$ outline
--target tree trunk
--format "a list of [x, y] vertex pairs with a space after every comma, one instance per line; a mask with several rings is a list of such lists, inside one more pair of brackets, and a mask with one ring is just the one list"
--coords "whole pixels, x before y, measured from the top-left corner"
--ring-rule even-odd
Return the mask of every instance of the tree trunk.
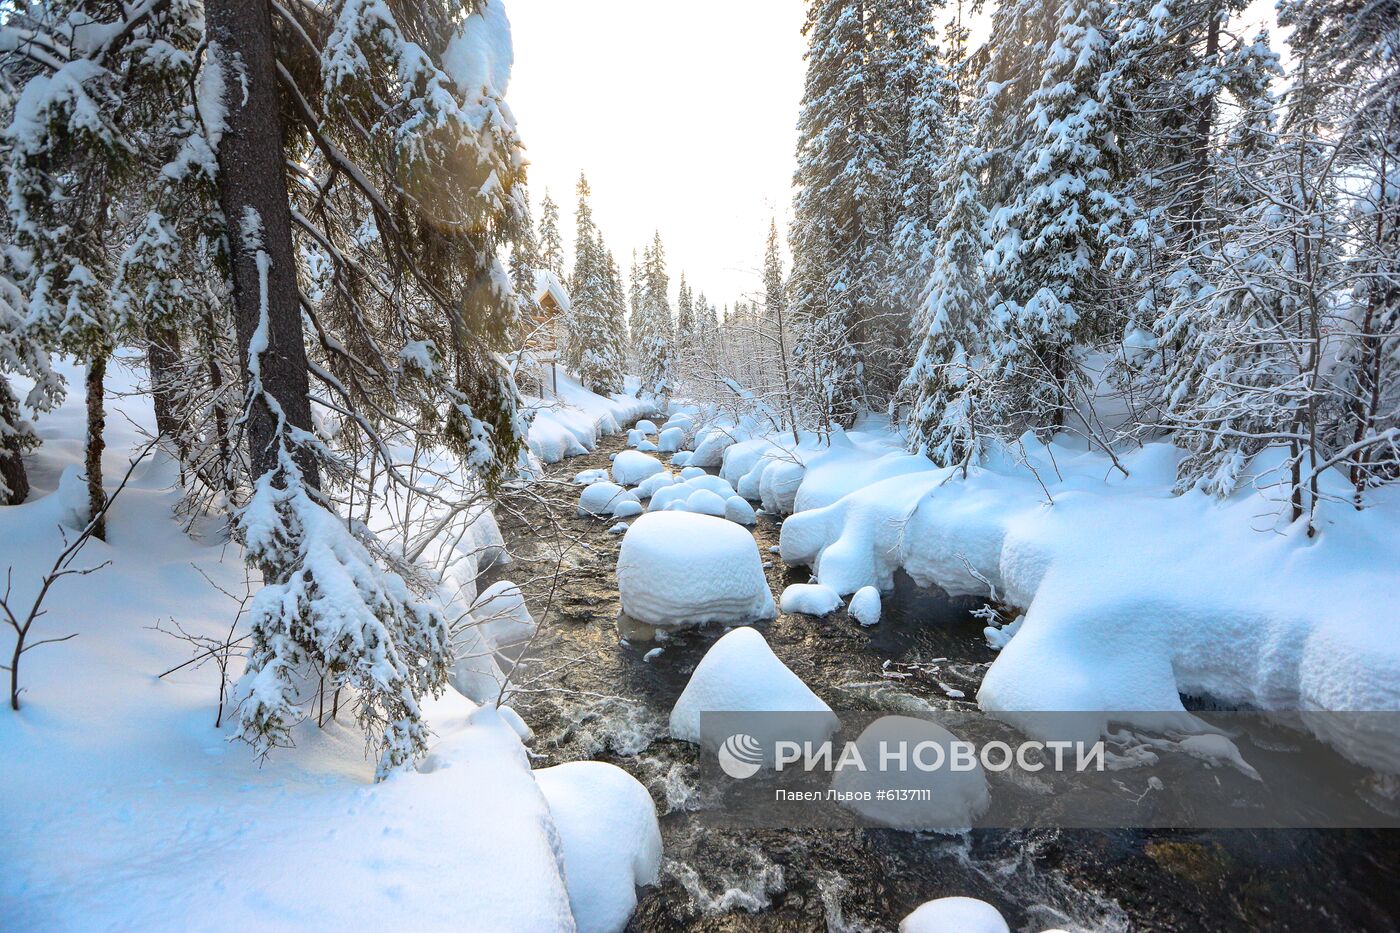
[[17, 505], [27, 500], [30, 487], [22, 457], [23, 444], [19, 424], [21, 419], [19, 404], [4, 377], [0, 375], [0, 505]]
[[[85, 380], [87, 420], [85, 463], [89, 503], [89, 516], [100, 515], [105, 502], [105, 494], [103, 486], [102, 458], [105, 447], [104, 431], [105, 427], [105, 375], [109, 352], [104, 348], [96, 351], [89, 363]], [[92, 536], [105, 541], [105, 517], [98, 521]]]
[[[205, 0], [209, 65], [241, 71], [225, 75], [226, 131], [217, 148], [219, 204], [227, 220], [232, 260], [235, 326], [246, 387], [257, 377], [262, 391], [251, 401], [247, 421], [251, 474], [255, 479], [277, 469], [279, 420], [275, 405], [291, 428], [312, 431], [306, 358], [293, 254], [281, 111], [276, 80], [270, 0]], [[310, 487], [320, 487], [315, 457], [303, 448], [295, 455], [305, 481]], [[255, 336], [262, 346], [254, 359], [249, 355]]]
[[147, 361], [153, 401], [157, 432], [180, 447], [183, 456], [175, 395], [178, 378], [176, 372], [180, 362], [181, 350], [179, 334], [174, 328], [151, 325], [147, 329]]

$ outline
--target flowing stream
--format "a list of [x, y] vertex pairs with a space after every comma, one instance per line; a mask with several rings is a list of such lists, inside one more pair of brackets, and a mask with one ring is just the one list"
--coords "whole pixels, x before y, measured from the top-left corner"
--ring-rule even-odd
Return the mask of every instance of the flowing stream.
[[[1334, 931], [1400, 930], [1400, 832], [1342, 831], [979, 830], [955, 837], [874, 829], [723, 832], [699, 825], [697, 747], [669, 738], [668, 716], [695, 666], [723, 629], [713, 628], [670, 638], [657, 657], [645, 657], [655, 644], [628, 645], [619, 638], [615, 566], [621, 536], [608, 533], [613, 522], [576, 516], [578, 490], [567, 481], [584, 469], [605, 468], [625, 443], [620, 435], [605, 439], [594, 453], [555, 465], [545, 480], [508, 496], [498, 517], [516, 563], [496, 573], [522, 584], [541, 630], [514, 679], [520, 691], [512, 702], [536, 732], [531, 748], [538, 767], [586, 758], [620, 765], [649, 788], [660, 815], [666, 854], [659, 885], [643, 890], [629, 930], [894, 930], [903, 916], [927, 899], [957, 894], [980, 898], [998, 906], [1014, 930], [1173, 931], [1269, 930]], [[975, 706], [976, 689], [994, 656], [970, 611], [980, 605], [919, 588], [902, 574], [877, 626], [862, 630], [841, 611], [825, 619], [786, 614], [757, 626], [782, 660], [832, 707], [894, 712]], [[775, 552], [781, 524], [762, 514], [754, 531], [773, 593], [807, 578], [805, 569], [784, 567]]]

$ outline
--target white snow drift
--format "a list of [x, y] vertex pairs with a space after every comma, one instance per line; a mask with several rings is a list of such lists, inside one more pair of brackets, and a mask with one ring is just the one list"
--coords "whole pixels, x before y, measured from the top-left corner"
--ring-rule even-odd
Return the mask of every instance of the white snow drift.
[[576, 761], [533, 772], [547, 802], [561, 842], [569, 901], [579, 933], [616, 933], [625, 927], [636, 904], [635, 888], [656, 883], [662, 858], [662, 842], [653, 801], [646, 788], [624, 770], [604, 762]]

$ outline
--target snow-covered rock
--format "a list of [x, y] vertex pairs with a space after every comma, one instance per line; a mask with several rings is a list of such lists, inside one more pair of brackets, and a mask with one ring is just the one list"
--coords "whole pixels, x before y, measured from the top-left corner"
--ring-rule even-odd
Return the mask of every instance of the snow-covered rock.
[[782, 593], [780, 604], [782, 611], [786, 613], [800, 613], [818, 616], [826, 616], [842, 606], [842, 600], [835, 590], [822, 584], [791, 584]]
[[606, 481], [610, 478], [608, 469], [596, 468], [583, 471], [575, 474], [571, 481], [575, 485], [588, 486], [601, 481]]
[[651, 476], [664, 471], [665, 467], [657, 457], [634, 450], [626, 450], [619, 453], [613, 461], [611, 469], [614, 482], [624, 486], [634, 486]]
[[693, 455], [691, 451], [686, 451], [682, 450], [677, 452], [672, 456], [671, 463], [673, 467], [684, 467], [688, 465]]
[[686, 511], [722, 517], [742, 525], [753, 525], [756, 520], [752, 509], [747, 502], [736, 496], [731, 486], [723, 479], [697, 469], [692, 472], [689, 468], [682, 472], [682, 479], [653, 489], [647, 511]]
[[882, 608], [881, 596], [878, 588], [871, 586], [865, 586], [858, 590], [851, 598], [848, 608], [849, 613], [861, 626], [873, 626], [879, 622]]
[[726, 500], [716, 493], [708, 489], [698, 489], [691, 493], [685, 500], [685, 507], [687, 511], [719, 517], [724, 517], [726, 512]]
[[658, 433], [658, 430], [654, 422], [648, 419], [643, 419], [636, 422], [635, 429], [643, 434], [650, 435]]
[[625, 927], [636, 905], [636, 887], [656, 883], [662, 856], [662, 841], [652, 798], [644, 786], [615, 765], [594, 761], [576, 761], [533, 772], [547, 803], [561, 842], [569, 902], [579, 933], [616, 933]]
[[640, 502], [629, 500], [624, 500], [616, 503], [613, 507], [611, 513], [614, 518], [631, 518], [643, 514], [645, 509]]
[[755, 524], [757, 519], [753, 508], [744, 498], [734, 495], [725, 501], [724, 517], [731, 521], [744, 526], [751, 526]]
[[[990, 806], [990, 795], [984, 771], [980, 763], [974, 760], [974, 768], [960, 771], [947, 766], [932, 770], [869, 767], [866, 771], [850, 766], [838, 769], [832, 780], [832, 789], [850, 794], [850, 801], [842, 804], [873, 823], [897, 829], [956, 833], [968, 828]], [[906, 716], [882, 716], [864, 729], [855, 743], [863, 762], [880, 762], [882, 749], [895, 748], [903, 741], [909, 749], [925, 743], [942, 747], [944, 762], [952, 761], [953, 744], [959, 739], [937, 723], [925, 719]], [[928, 800], [899, 800], [881, 791], [929, 790]], [[932, 760], [932, 752], [926, 752], [923, 760]]]
[[578, 511], [579, 515], [599, 517], [617, 515], [616, 510], [626, 503], [634, 503], [640, 508], [639, 501], [634, 493], [612, 482], [597, 482], [584, 489], [580, 497]]
[[716, 467], [721, 466], [724, 452], [737, 441], [745, 439], [749, 436], [747, 431], [735, 428], [711, 427], [697, 437], [695, 449], [688, 463], [698, 467]]
[[705, 470], [697, 466], [688, 466], [681, 470], [680, 476], [683, 481], [708, 475]]
[[711, 647], [695, 670], [671, 713], [670, 728], [673, 737], [690, 742], [700, 742], [701, 712], [756, 712], [777, 711], [821, 714], [809, 717], [779, 717], [775, 727], [785, 730], [783, 736], [759, 736], [766, 748], [772, 749], [772, 740], [777, 737], [818, 743], [827, 740], [840, 724], [828, 706], [795, 674], [778, 659], [760, 633], [750, 627], [740, 627], [726, 634]]
[[668, 471], [662, 471], [646, 478], [634, 490], [639, 498], [643, 500], [650, 499], [658, 489], [675, 484], [678, 480]]
[[673, 426], [662, 429], [658, 436], [657, 447], [662, 452], [678, 452], [685, 439], [685, 427]]
[[752, 536], [736, 524], [718, 518], [685, 512], [649, 512], [633, 522], [623, 540], [618, 560], [617, 577], [623, 612], [636, 621], [659, 628], [675, 628], [716, 622], [737, 623], [773, 617], [775, 608]]
[[986, 902], [969, 897], [953, 896], [925, 902], [901, 921], [898, 933], [1009, 933], [1009, 927], [998, 910]]

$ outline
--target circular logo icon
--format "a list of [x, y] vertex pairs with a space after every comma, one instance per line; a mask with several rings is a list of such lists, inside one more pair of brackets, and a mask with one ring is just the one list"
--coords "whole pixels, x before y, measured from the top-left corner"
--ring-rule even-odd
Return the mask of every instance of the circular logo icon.
[[758, 740], [748, 734], [736, 733], [727, 738], [718, 751], [717, 756], [722, 769], [730, 778], [743, 779], [751, 777], [761, 769], [763, 758], [762, 749]]

